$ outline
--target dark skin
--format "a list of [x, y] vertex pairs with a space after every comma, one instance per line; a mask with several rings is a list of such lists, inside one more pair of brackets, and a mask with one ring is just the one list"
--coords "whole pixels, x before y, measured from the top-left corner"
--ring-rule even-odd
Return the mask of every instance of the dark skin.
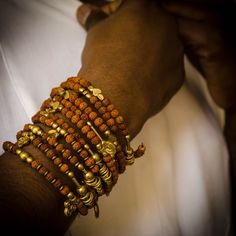
[[[155, 8], [152, 2], [128, 0], [115, 15], [95, 26], [89, 31], [82, 57], [82, 66], [79, 75], [90, 81], [96, 86], [102, 88], [104, 94], [109, 97], [125, 117], [133, 138], [138, 133], [147, 119], [162, 109], [181, 86], [184, 80], [183, 71], [183, 50], [177, 35], [177, 29], [175, 19], [159, 8]], [[1, 229], [26, 234], [36, 235], [36, 231], [40, 235], [63, 235], [69, 227], [75, 216], [67, 218], [63, 214], [63, 200], [58, 192], [42, 177], [14, 155], [5, 152], [0, 159], [0, 189]], [[41, 160], [45, 166], [54, 171], [66, 182], [71, 183], [63, 176], [55, 168], [42, 154], [29, 145], [26, 149], [37, 159]]]

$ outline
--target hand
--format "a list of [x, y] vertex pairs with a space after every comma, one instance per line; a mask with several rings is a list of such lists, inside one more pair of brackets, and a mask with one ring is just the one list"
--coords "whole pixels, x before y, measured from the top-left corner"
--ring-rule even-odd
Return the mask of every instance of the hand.
[[234, 28], [230, 28], [232, 22], [226, 21], [226, 15], [218, 9], [224, 9], [228, 19], [236, 12], [235, 7], [226, 5], [221, 6], [217, 5], [219, 1], [212, 2], [208, 6], [207, 2], [198, 3], [198, 4], [185, 1], [163, 1], [163, 8], [176, 16], [178, 20], [179, 33], [185, 48], [185, 52], [192, 63], [203, 75], [206, 78], [209, 90], [215, 102], [224, 109], [232, 109], [236, 108], [235, 97], [236, 99], [236, 81], [235, 77], [236, 71], [236, 47], [232, 42], [234, 41], [236, 33]]
[[[174, 18], [165, 13], [161, 9], [156, 7], [155, 3], [142, 0], [137, 1], [129, 0], [122, 4], [119, 10], [109, 17], [99, 22], [89, 29], [85, 47], [83, 52], [82, 61], [82, 68], [79, 75], [91, 81], [103, 90], [120, 109], [124, 115], [133, 134], [133, 135], [139, 131], [147, 118], [161, 110], [178, 90], [183, 82], [183, 55], [182, 48], [176, 33], [176, 25]], [[81, 10], [83, 7], [78, 10], [79, 17]], [[83, 12], [84, 16], [87, 13]]]

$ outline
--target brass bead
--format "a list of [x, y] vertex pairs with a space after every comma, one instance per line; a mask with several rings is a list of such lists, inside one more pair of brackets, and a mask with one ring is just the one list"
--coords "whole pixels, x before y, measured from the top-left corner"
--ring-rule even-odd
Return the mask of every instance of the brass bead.
[[37, 135], [42, 136], [43, 132], [44, 131], [40, 130], [37, 132]]
[[77, 192], [81, 195], [85, 195], [87, 192], [87, 188], [84, 186], [83, 186], [79, 188], [78, 187]]
[[41, 129], [39, 127], [35, 126], [32, 128], [32, 132], [36, 134], [37, 134], [37, 132]]
[[16, 152], [17, 155], [19, 155], [23, 152], [22, 151], [21, 149], [17, 149]]
[[70, 194], [69, 192], [67, 196], [70, 200], [71, 199], [75, 196], [74, 195], [71, 191]]
[[90, 180], [94, 178], [94, 177], [93, 173], [89, 171], [89, 172], [86, 173], [85, 178], [88, 180]]
[[74, 174], [71, 170], [67, 175], [69, 176], [67, 177], [73, 178], [74, 176]]
[[58, 124], [54, 122], [52, 125], [52, 128], [55, 129], [58, 127]]
[[26, 160], [29, 156], [29, 154], [25, 152], [21, 152], [20, 155], [19, 155], [22, 160]]
[[84, 171], [84, 166], [81, 164], [79, 164], [78, 167], [78, 169], [82, 171], [83, 169]]
[[30, 164], [33, 160], [31, 157], [28, 157], [26, 160], [26, 162]]
[[101, 160], [100, 156], [96, 153], [92, 156], [95, 162], [99, 162]]
[[66, 133], [67, 132], [63, 129], [61, 129], [60, 132], [61, 135], [65, 135]]

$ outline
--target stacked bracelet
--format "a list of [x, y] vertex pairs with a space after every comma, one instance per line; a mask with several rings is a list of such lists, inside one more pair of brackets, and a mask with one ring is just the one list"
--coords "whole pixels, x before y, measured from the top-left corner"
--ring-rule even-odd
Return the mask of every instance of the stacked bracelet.
[[[115, 107], [108, 98], [105, 98], [100, 89], [93, 87], [90, 82], [78, 77], [71, 77], [59, 87], [52, 89], [51, 97], [44, 102], [39, 112], [32, 118], [33, 124], [25, 125], [24, 129], [17, 133], [17, 140], [16, 144], [5, 142], [3, 145], [4, 150], [15, 154], [19, 156], [21, 160], [27, 163], [34, 169], [44, 176], [62, 195], [67, 197], [64, 202], [64, 212], [66, 216], [71, 216], [77, 209], [81, 215], [86, 215], [89, 208], [94, 208], [97, 216], [98, 212], [97, 200], [99, 196], [109, 193], [117, 182], [119, 174], [124, 172], [126, 165], [133, 164], [135, 159], [143, 154], [146, 148], [141, 144], [135, 152], [130, 145], [130, 136], [126, 125], [123, 118]], [[72, 192], [67, 185], [62, 184], [61, 180], [57, 178], [55, 174], [48, 170], [41, 164], [39, 160], [34, 160], [30, 154], [24, 150], [24, 146], [31, 144], [36, 148], [40, 150], [58, 169], [62, 173], [68, 177], [73, 183], [77, 193]]]

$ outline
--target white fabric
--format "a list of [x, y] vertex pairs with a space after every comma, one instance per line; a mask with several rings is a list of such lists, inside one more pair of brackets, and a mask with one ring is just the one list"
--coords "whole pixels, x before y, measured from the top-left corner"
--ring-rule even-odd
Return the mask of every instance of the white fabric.
[[[95, 219], [92, 210], [87, 217], [78, 217], [72, 225], [71, 230], [72, 235], [133, 236], [152, 236], [156, 235], [167, 236], [184, 235], [189, 236], [226, 235], [229, 219], [228, 156], [217, 113], [205, 91], [205, 86], [196, 73], [190, 67], [189, 80], [161, 113], [149, 120], [139, 135], [134, 141], [133, 146], [144, 140], [147, 147], [147, 154], [141, 159], [136, 161], [135, 165], [127, 168], [126, 173], [120, 177], [117, 185], [109, 197], [103, 197], [99, 200], [101, 213], [99, 219]], [[1, 107], [0, 120], [0, 142], [7, 140], [15, 140], [14, 136], [38, 109], [41, 103], [48, 95], [52, 87], [57, 85], [69, 76], [76, 74], [80, 67], [80, 56], [85, 38], [85, 32], [78, 26], [74, 14], [79, 2], [72, 0], [6, 0], [0, 2], [0, 103]]]

